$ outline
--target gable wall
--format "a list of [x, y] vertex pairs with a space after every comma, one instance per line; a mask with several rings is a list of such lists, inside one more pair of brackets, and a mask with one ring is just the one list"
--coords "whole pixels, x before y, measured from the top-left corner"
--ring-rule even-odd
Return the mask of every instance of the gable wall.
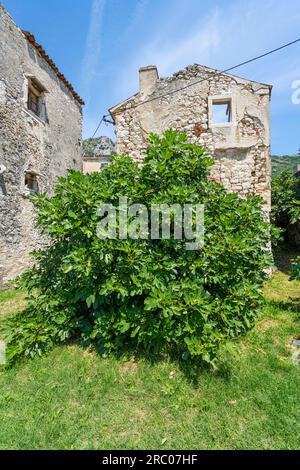
[[[135, 161], [143, 161], [149, 133], [154, 132], [160, 134], [168, 128], [186, 132], [191, 141], [204, 146], [213, 157], [215, 162], [212, 172], [212, 178], [222, 183], [227, 189], [242, 194], [259, 194], [264, 198], [266, 211], [270, 211], [271, 183], [269, 105], [270, 87], [223, 74], [216, 76], [211, 69], [195, 65], [177, 73], [172, 77], [159, 79], [143, 92], [121, 107], [111, 111], [116, 123], [117, 152], [130, 154]], [[222, 96], [232, 98], [233, 123], [229, 125], [212, 126], [209, 103], [213, 97], [218, 98]], [[134, 108], [134, 105], [163, 94], [174, 91], [198, 80], [205, 80], [186, 89]]]

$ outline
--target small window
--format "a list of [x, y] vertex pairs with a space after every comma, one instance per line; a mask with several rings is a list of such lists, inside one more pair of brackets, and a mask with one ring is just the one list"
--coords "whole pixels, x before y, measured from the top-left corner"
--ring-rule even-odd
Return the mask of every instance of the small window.
[[31, 77], [28, 81], [28, 98], [27, 105], [28, 109], [38, 116], [39, 117], [41, 117], [42, 111], [42, 98], [44, 91], [44, 90], [38, 82], [32, 78]]
[[212, 123], [215, 124], [224, 124], [232, 122], [232, 111], [231, 102], [230, 98], [225, 100], [217, 100], [212, 102]]
[[25, 186], [29, 191], [33, 193], [37, 193], [39, 192], [39, 188], [38, 183], [37, 176], [35, 173], [27, 172], [25, 174]]

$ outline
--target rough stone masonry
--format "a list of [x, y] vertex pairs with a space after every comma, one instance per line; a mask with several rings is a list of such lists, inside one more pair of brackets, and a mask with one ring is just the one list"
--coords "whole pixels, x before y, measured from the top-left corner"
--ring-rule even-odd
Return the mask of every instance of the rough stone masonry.
[[271, 199], [270, 127], [269, 108], [272, 86], [247, 80], [228, 74], [219, 72], [210, 68], [196, 64], [178, 72], [171, 77], [159, 78], [156, 65], [140, 68], [140, 92], [109, 110], [116, 126], [116, 149], [118, 153], [128, 153], [136, 161], [143, 161], [149, 133], [153, 132], [159, 134], [170, 128], [186, 132], [191, 141], [204, 146], [214, 159], [215, 164], [212, 170], [212, 178], [221, 183], [229, 190], [243, 195], [256, 194], [263, 197], [266, 213], [270, 211]]
[[34, 225], [34, 209], [28, 197], [31, 192], [46, 192], [52, 194], [57, 176], [66, 174], [68, 168], [82, 170], [81, 146], [82, 124], [82, 101], [53, 62], [31, 34], [21, 31], [12, 20], [4, 8], [0, 4], [0, 283], [19, 274], [30, 262], [29, 252], [38, 247], [41, 239]]

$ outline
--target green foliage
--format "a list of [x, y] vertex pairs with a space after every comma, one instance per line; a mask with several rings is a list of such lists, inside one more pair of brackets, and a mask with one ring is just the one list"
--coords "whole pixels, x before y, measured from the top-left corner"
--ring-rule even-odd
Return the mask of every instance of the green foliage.
[[288, 230], [291, 225], [296, 223], [299, 218], [300, 220], [300, 178], [295, 177], [289, 170], [285, 170], [279, 175], [272, 179], [272, 205], [271, 218], [274, 225], [282, 230], [285, 240], [288, 240]]
[[[223, 187], [208, 178], [212, 161], [205, 153], [204, 149], [188, 142], [184, 134], [168, 131], [161, 139], [152, 134], [144, 165], [140, 167], [127, 156], [115, 156], [112, 163], [101, 172], [85, 175], [71, 171], [66, 178], [59, 178], [54, 196], [34, 195], [33, 199], [38, 212], [38, 223], [44, 234], [49, 237], [49, 245], [45, 250], [35, 253], [36, 265], [24, 275], [23, 281], [30, 294], [30, 303], [25, 313], [9, 326], [9, 355], [11, 359], [24, 355], [35, 355], [57, 343], [77, 336], [87, 345], [93, 342], [101, 352], [142, 349], [151, 352], [175, 352], [185, 359], [197, 357], [210, 364], [214, 362], [219, 345], [227, 339], [242, 335], [255, 323], [261, 303], [261, 289], [270, 256], [268, 251], [269, 227], [263, 221], [260, 197], [239, 198], [236, 194], [228, 194]], [[101, 240], [95, 235], [98, 221], [97, 209], [102, 202], [118, 205], [119, 196], [127, 196], [131, 202], [144, 204], [205, 203], [205, 247], [199, 251], [186, 251], [185, 240]]]
[[272, 169], [272, 173], [273, 177], [279, 176], [282, 171], [287, 170], [291, 172], [292, 172], [294, 168], [296, 165], [300, 165], [300, 155], [287, 155], [279, 156], [273, 155], [275, 156], [271, 156]]
[[292, 264], [291, 274], [290, 279], [293, 280], [300, 280], [300, 257], [298, 257]]
[[[286, 274], [278, 269], [264, 287], [266, 298], [264, 312], [256, 326], [246, 337], [226, 344], [219, 353], [218, 370], [214, 373], [190, 363], [180, 364], [168, 356], [157, 362], [147, 355], [138, 354], [134, 358], [99, 357], [92, 347], [85, 351], [79, 344], [72, 344], [67, 347], [55, 347], [48, 354], [11, 368], [0, 370], [0, 405], [1, 411], [0, 450], [24, 449], [88, 449], [192, 449], [299, 449], [300, 421], [300, 405], [299, 398], [300, 380], [299, 367], [292, 362], [297, 349], [290, 348], [291, 339], [299, 337], [299, 281], [289, 282]], [[21, 293], [15, 290], [11, 292], [13, 299], [0, 299], [0, 323], [5, 312], [16, 310]], [[282, 253], [279, 265], [288, 267], [286, 253]]]

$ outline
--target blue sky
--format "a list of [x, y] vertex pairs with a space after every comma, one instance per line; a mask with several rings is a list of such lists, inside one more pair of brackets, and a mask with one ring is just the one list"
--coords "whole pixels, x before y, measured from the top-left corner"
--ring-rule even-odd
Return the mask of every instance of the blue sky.
[[[219, 69], [226, 68], [300, 37], [300, 13], [299, 0], [154, 0], [1, 0], [19, 26], [32, 32], [86, 102], [84, 114], [84, 137], [92, 135], [102, 115], [107, 113], [107, 109], [123, 100], [138, 90], [138, 67], [155, 63], [161, 76], [169, 75], [192, 63], [199, 63]], [[294, 154], [300, 146], [299, 128], [300, 124], [300, 106], [292, 103], [292, 83], [300, 78], [300, 42], [288, 49], [237, 70], [235, 74], [254, 80], [274, 85], [271, 109], [272, 154]], [[98, 134], [113, 136], [113, 127], [103, 125]]]

